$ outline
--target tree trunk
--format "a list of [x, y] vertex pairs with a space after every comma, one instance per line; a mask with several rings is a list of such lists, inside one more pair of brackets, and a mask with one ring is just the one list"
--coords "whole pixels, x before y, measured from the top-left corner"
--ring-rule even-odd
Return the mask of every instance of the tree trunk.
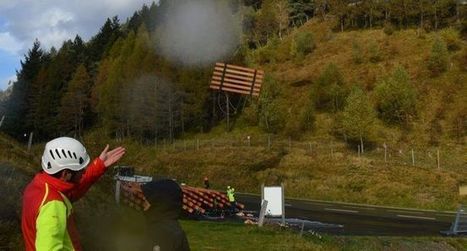
[[360, 146], [361, 150], [362, 155], [364, 152], [364, 146], [363, 142], [362, 135], [360, 135], [360, 140], [361, 148]]
[[456, 19], [457, 23], [460, 23], [460, 0], [457, 0], [456, 3]]
[[341, 32], [345, 31], [344, 30], [344, 20], [342, 16], [340, 19], [341, 28]]
[[424, 23], [423, 16], [423, 10], [420, 14], [420, 29], [423, 29], [423, 21]]

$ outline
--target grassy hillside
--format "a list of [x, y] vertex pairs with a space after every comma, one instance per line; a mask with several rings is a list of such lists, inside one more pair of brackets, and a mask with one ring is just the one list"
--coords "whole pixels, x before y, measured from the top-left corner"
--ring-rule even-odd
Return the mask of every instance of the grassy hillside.
[[[467, 94], [467, 76], [466, 65], [467, 51], [466, 42], [460, 38], [456, 30], [449, 29], [428, 33], [413, 29], [396, 31], [389, 36], [382, 29], [362, 30], [338, 33], [332, 31], [333, 23], [329, 21], [312, 20], [296, 30], [282, 40], [273, 40], [268, 45], [250, 53], [248, 58], [251, 65], [263, 69], [278, 82], [278, 110], [286, 118], [283, 133], [302, 138], [331, 135], [343, 138], [336, 130], [339, 127], [336, 122], [337, 115], [322, 109], [316, 109], [317, 116], [314, 130], [298, 131], [297, 126], [301, 114], [310, 103], [310, 97], [318, 84], [320, 77], [329, 64], [336, 65], [344, 81], [343, 89], [349, 89], [353, 86], [360, 86], [370, 98], [372, 104], [376, 103], [375, 87], [394, 72], [397, 67], [403, 67], [409, 75], [409, 84], [415, 88], [417, 101], [414, 113], [406, 126], [395, 126], [379, 121], [375, 127], [371, 140], [378, 144], [388, 143], [393, 144], [399, 143], [419, 145], [432, 145], [445, 144], [449, 142], [466, 143], [465, 122], [461, 122], [463, 135], [454, 135], [453, 113], [460, 108], [465, 119], [466, 100], [461, 98]], [[448, 49], [447, 71], [435, 77], [427, 66], [434, 42], [438, 38], [446, 44]], [[312, 33], [315, 48], [312, 52], [302, 57], [291, 56], [292, 43], [303, 33]]]

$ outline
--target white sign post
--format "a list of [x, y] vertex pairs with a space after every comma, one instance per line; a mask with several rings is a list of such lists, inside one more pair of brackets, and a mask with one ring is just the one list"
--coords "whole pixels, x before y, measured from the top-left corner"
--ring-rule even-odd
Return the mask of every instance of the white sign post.
[[285, 225], [285, 212], [284, 193], [284, 189], [282, 183], [281, 186], [271, 186], [265, 187], [263, 184], [262, 189], [262, 201], [266, 200], [267, 201], [268, 201], [266, 209], [266, 214], [267, 216], [276, 217], [282, 217], [282, 225]]

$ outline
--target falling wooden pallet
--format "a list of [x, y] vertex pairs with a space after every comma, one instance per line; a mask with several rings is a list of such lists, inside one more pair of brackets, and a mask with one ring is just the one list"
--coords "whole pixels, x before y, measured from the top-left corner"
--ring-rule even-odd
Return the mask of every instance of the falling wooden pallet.
[[260, 95], [261, 87], [264, 77], [264, 71], [229, 64], [221, 63], [216, 63], [210, 85], [211, 89], [228, 92], [245, 95], [249, 95], [258, 97]]

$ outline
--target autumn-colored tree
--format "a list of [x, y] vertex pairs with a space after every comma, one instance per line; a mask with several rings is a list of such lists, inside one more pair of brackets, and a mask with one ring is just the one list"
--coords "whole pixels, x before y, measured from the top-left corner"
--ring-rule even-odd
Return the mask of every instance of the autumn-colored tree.
[[83, 131], [85, 118], [89, 116], [90, 108], [90, 91], [92, 82], [85, 67], [82, 63], [77, 69], [72, 79], [69, 83], [65, 92], [61, 100], [61, 106], [58, 113], [58, 119], [60, 123], [60, 126], [63, 132], [73, 132], [73, 136], [81, 136]]

